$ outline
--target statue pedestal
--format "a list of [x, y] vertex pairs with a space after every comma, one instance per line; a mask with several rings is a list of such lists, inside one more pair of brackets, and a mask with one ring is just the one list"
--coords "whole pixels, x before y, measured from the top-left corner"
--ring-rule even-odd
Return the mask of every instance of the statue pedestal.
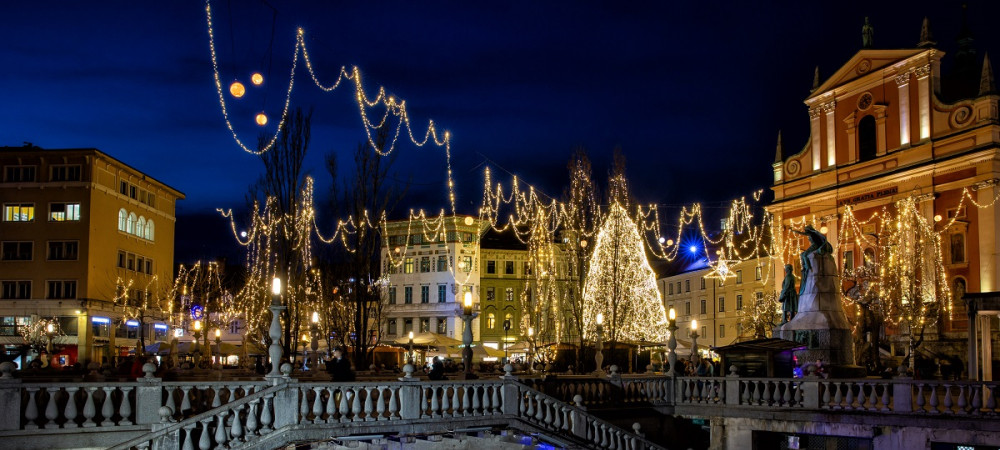
[[[808, 348], [794, 352], [800, 364], [812, 363], [822, 359], [823, 367], [830, 367], [833, 372], [854, 373], [854, 357], [852, 332], [841, 302], [840, 281], [836, 264], [832, 255], [821, 255], [813, 253], [807, 257], [812, 268], [800, 290], [797, 314], [787, 323], [778, 327], [774, 333], [784, 339], [804, 344]], [[844, 370], [836, 370], [838, 366]]]

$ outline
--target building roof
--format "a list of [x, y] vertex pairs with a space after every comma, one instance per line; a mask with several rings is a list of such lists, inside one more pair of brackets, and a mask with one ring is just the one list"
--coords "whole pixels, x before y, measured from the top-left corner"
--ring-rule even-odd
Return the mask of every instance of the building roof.
[[516, 250], [527, 250], [527, 245], [518, 239], [513, 229], [509, 227], [503, 231], [499, 232], [491, 228], [488, 229], [481, 239], [480, 244], [481, 249]]
[[0, 147], [0, 155], [6, 156], [10, 154], [22, 153], [31, 154], [37, 156], [45, 156], [61, 152], [87, 154], [93, 154], [112, 161], [125, 168], [143, 176], [144, 180], [153, 182], [171, 191], [174, 195], [180, 199], [185, 199], [186, 195], [180, 191], [125, 163], [96, 148], [74, 148], [52, 149], [45, 149], [29, 144], [19, 147], [14, 147], [6, 146]]

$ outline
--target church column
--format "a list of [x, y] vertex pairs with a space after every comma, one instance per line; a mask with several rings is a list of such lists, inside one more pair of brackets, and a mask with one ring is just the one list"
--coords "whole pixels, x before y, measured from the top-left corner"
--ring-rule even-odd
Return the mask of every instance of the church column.
[[827, 167], [831, 168], [836, 165], [836, 135], [835, 120], [836, 101], [831, 101], [823, 105], [826, 117], [826, 125]]
[[849, 164], [856, 162], [857, 158], [857, 150], [856, 145], [857, 141], [856, 136], [856, 112], [850, 114], [844, 121], [845, 133], [848, 146], [847, 158], [846, 163]]
[[968, 370], [967, 376], [969, 380], [979, 380], [978, 371], [978, 356], [979, 358], [977, 333], [978, 325], [978, 310], [974, 307], [974, 303], [967, 302], [968, 328], [967, 342], [968, 350], [967, 360]]
[[930, 138], [931, 130], [930, 92], [929, 87], [930, 64], [916, 69], [915, 68], [914, 73], [917, 78], [918, 86], [919, 127], [919, 137], [921, 141]]
[[812, 171], [819, 171], [821, 168], [821, 134], [820, 117], [822, 113], [822, 107], [817, 107], [809, 110], [810, 118], [811, 138], [812, 150], [811, 154], [812, 158]]
[[991, 340], [992, 336], [991, 323], [991, 317], [987, 315], [979, 315], [978, 319], [980, 323], [978, 328], [981, 330], [980, 340], [982, 367], [982, 376], [980, 381], [992, 381], [992, 349]]
[[[986, 208], [977, 208], [978, 227], [980, 280], [979, 292], [988, 292], [1000, 290], [1000, 265], [997, 260], [1000, 256], [1000, 242], [997, 238], [996, 230], [1000, 225], [1000, 205], [994, 204]], [[981, 204], [989, 204], [993, 199], [997, 189], [995, 179], [975, 184], [973, 187], [976, 191], [977, 201]]]
[[910, 141], [909, 120], [909, 83], [910, 73], [908, 71], [903, 74], [896, 76], [895, 79], [898, 89], [899, 105], [899, 121], [900, 143], [903, 147], [908, 146]]

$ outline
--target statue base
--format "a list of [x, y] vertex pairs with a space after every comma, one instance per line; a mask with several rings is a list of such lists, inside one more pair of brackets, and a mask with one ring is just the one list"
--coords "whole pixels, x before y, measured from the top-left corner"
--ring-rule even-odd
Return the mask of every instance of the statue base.
[[786, 340], [794, 341], [802, 344], [807, 348], [793, 352], [800, 365], [821, 361], [824, 368], [854, 366], [853, 339], [852, 332], [840, 299], [840, 280], [837, 274], [838, 269], [832, 255], [813, 253], [808, 256], [812, 270], [806, 278], [799, 297], [797, 314], [788, 322], [776, 328], [774, 335]]

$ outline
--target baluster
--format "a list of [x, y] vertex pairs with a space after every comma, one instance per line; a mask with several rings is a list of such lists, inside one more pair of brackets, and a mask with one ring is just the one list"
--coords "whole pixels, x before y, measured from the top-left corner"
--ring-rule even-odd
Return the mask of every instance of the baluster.
[[529, 418], [534, 417], [535, 413], [533, 398], [530, 393], [525, 396], [527, 403], [527, 408], [524, 412], [524, 415]]
[[857, 383], [858, 389], [858, 393], [859, 391], [857, 402], [858, 405], [857, 410], [866, 410], [866, 403], [867, 397], [865, 391], [866, 383], [862, 382]]
[[893, 387], [889, 384], [882, 384], [882, 397], [881, 404], [882, 402], [881, 411], [884, 412], [888, 412], [891, 410], [889, 405], [891, 400], [890, 393]]
[[480, 398], [480, 391], [481, 387], [477, 386], [473, 386], [471, 393], [472, 396], [471, 409], [472, 416], [479, 415], [480, 409], [482, 406]]
[[28, 403], [27, 403], [24, 415], [27, 420], [26, 422], [25, 429], [32, 430], [40, 428], [36, 422], [38, 418], [37, 395], [39, 388], [33, 387], [27, 387], [26, 390], [28, 398]]
[[121, 418], [118, 424], [123, 426], [128, 425], [132, 425], [132, 421], [130, 420], [132, 413], [131, 400], [129, 395], [133, 388], [132, 386], [122, 386], [119, 388], [122, 393], [121, 401], [119, 409], [119, 414]]
[[[227, 441], [227, 436], [225, 420], [224, 416], [228, 414], [226, 412], [222, 412], [217, 416], [218, 420], [218, 424], [216, 428], [215, 437], [216, 444], [217, 444], [221, 447], [223, 447]], [[218, 394], [218, 391], [215, 392]]]
[[274, 419], [273, 412], [271, 406], [273, 394], [265, 396], [263, 402], [260, 421], [261, 423], [261, 434], [269, 433], [273, 430], [272, 426]]
[[957, 412], [959, 414], [968, 414], [967, 408], [968, 404], [966, 396], [967, 396], [967, 385], [963, 384], [959, 385], [959, 389], [957, 407], [958, 407]]
[[101, 389], [105, 392], [101, 410], [102, 420], [99, 425], [105, 427], [114, 425], [112, 418], [114, 411], [111, 393], [115, 388], [112, 386], [105, 386]]
[[386, 392], [391, 392], [387, 387], [383, 386], [377, 387], [378, 396], [376, 412], [376, 420], [386, 420], [385, 414], [387, 407], [385, 396]]
[[452, 417], [459, 417], [463, 414], [461, 412], [463, 408], [462, 401], [462, 397], [458, 385], [453, 386], [452, 406]]
[[501, 395], [500, 397], [501, 387], [498, 385], [494, 385], [492, 393], [493, 397], [492, 403], [493, 409], [492, 413], [497, 414], [501, 414], [502, 410]]
[[191, 424], [182, 427], [185, 431], [185, 438], [182, 446], [182, 450], [194, 450], [193, 437], [193, 431], [197, 424]]
[[203, 392], [207, 393], [209, 388], [211, 388], [212, 394], [213, 396], [210, 408], [214, 409], [222, 405], [221, 398], [221, 387], [217, 387], [213, 386], [212, 387], [206, 386]]
[[208, 396], [212, 386], [206, 385], [198, 386], [197, 385], [194, 393], [196, 409], [195, 413], [201, 413], [212, 407], [208, 401]]
[[[313, 390], [315, 394], [315, 398], [312, 407], [313, 419], [312, 423], [314, 424], [323, 423], [322, 416], [324, 412], [324, 405], [322, 401], [323, 386], [314, 386]], [[305, 395], [305, 392], [302, 394]]]
[[553, 428], [557, 430], [561, 430], [563, 422], [562, 419], [562, 413], [561, 408], [557, 405], [553, 405], [553, 417], [552, 424]]
[[831, 383], [834, 390], [833, 409], [838, 410], [843, 409], [842, 402], [842, 391], [843, 391], [841, 383], [837, 382], [838, 383]]
[[492, 386], [482, 386], [482, 406], [481, 404], [482, 411], [482, 415], [492, 415], [492, 396], [491, 398], [492, 393], [491, 390]]
[[940, 412], [938, 406], [939, 404], [937, 392], [937, 386], [931, 385], [927, 385], [930, 390], [929, 400], [930, 412], [932, 414], [939, 414]]
[[67, 387], [66, 389], [68, 396], [66, 407], [64, 414], [66, 421], [63, 425], [64, 428], [75, 428], [79, 427], [75, 420], [77, 417], [78, 413], [76, 401], [76, 394], [79, 388], [75, 387]]
[[361, 389], [365, 392], [366, 397], [364, 403], [364, 409], [365, 421], [375, 421], [374, 412], [375, 408], [373, 402], [373, 395], [376, 389], [374, 388]]
[[789, 381], [785, 382], [781, 382], [781, 386], [783, 390], [781, 398], [781, 406], [790, 406], [792, 401], [792, 383]]
[[93, 420], [96, 414], [96, 407], [94, 401], [94, 392], [99, 388], [95, 387], [86, 387], [83, 391], [86, 396], [86, 398], [83, 410], [83, 415], [85, 419], [83, 427], [87, 428], [92, 427], [96, 427], [97, 425]]
[[200, 421], [202, 427], [198, 444], [200, 450], [210, 450], [212, 445], [210, 434], [209, 424], [212, 419], [209, 417]]
[[362, 409], [362, 405], [360, 396], [362, 392], [365, 392], [364, 388], [355, 388], [352, 402], [351, 406], [352, 414], [352, 422], [359, 422], [365, 420], [361, 415]]
[[550, 425], [552, 422], [551, 405], [548, 399], [542, 398], [540, 400], [540, 411], [543, 412], [541, 420], [543, 424]]
[[739, 380], [741, 388], [741, 400], [740, 404], [744, 404], [745, 405], [750, 403], [750, 382], [744, 382], [743, 380]]
[[308, 416], [311, 409], [309, 405], [308, 396], [309, 388], [303, 387], [298, 390], [301, 395], [299, 402], [299, 408], [298, 423], [308, 423]]
[[[447, 413], [449, 408], [449, 397], [447, 393], [447, 387], [437, 387], [431, 386], [431, 408], [433, 417], [442, 417], [442, 415]], [[438, 398], [438, 392], [439, 388], [442, 392], [441, 399]]]
[[987, 397], [986, 402], [986, 409], [988, 414], [992, 414], [996, 412], [996, 406], [997, 408], [995, 393], [996, 395], [996, 387], [984, 386], [982, 387], [985, 391], [984, 395]]
[[[388, 408], [389, 412], [389, 420], [394, 420], [400, 418], [398, 411], [399, 411], [398, 402], [398, 396], [396, 388], [390, 387], [389, 388]], [[423, 415], [423, 410], [421, 410], [421, 415]]]
[[923, 394], [924, 388], [924, 384], [920, 382], [917, 386], [917, 397], [916, 395], [917, 412], [925, 412], [925, 399]]
[[[801, 407], [803, 403], [803, 391], [801, 383], [795, 383], [793, 389], [794, 387], [794, 397], [795, 405]], [[829, 401], [829, 394], [824, 390], [826, 393], [826, 401], [823, 406], [826, 407]]]
[[463, 402], [461, 410], [462, 410], [463, 416], [470, 416], [474, 415], [473, 405], [472, 407], [474, 392], [474, 387], [467, 384], [463, 386], [463, 394], [462, 398]]
[[242, 437], [244, 433], [243, 428], [243, 424], [240, 415], [240, 411], [244, 408], [241, 406], [233, 409], [232, 410], [233, 415], [232, 420], [232, 424], [230, 430], [231, 440], [234, 444], [242, 441], [241, 437]]
[[247, 436], [252, 436], [256, 434], [258, 427], [257, 410], [257, 406], [259, 402], [259, 399], [255, 399], [250, 402], [248, 409], [246, 426]]
[[717, 394], [718, 400], [715, 402], [718, 404], [725, 404], [726, 394], [726, 389], [725, 382], [726, 381], [722, 380], [717, 383], [718, 388], [717, 389]]
[[328, 396], [325, 408], [327, 416], [326, 419], [326, 423], [332, 423], [336, 420], [335, 416], [337, 412], [336, 395], [335, 389], [331, 386], [328, 390]]
[[59, 388], [51, 388], [46, 390], [49, 396], [45, 412], [45, 417], [47, 421], [43, 428], [49, 429], [58, 428], [60, 427], [56, 422], [58, 415], [58, 411], [56, 399], [57, 394], [60, 392]]
[[951, 393], [951, 384], [944, 384], [944, 401], [943, 405], [944, 407], [943, 412], [947, 414], [953, 413], [952, 406], [953, 408], [953, 403]]
[[180, 409], [181, 415], [185, 414], [192, 409], [191, 404], [190, 397], [189, 393], [192, 387], [190, 386], [181, 386], [182, 394], [182, 399]]
[[607, 426], [604, 424], [600, 424], [599, 431], [600, 429], [599, 435], [600, 433], [601, 440], [600, 442], [602, 447], [606, 448], [609, 447], [609, 439]]
[[544, 413], [544, 406], [542, 400], [542, 395], [537, 393], [534, 397], [537, 404], [536, 414], [533, 416], [536, 420], [541, 422], [545, 416]]
[[339, 422], [343, 423], [350, 421], [349, 415], [350, 411], [350, 406], [351, 396], [354, 392], [349, 389], [345, 388], [341, 388], [340, 395]]
[[571, 421], [573, 416], [571, 410], [568, 406], [563, 406], [561, 410], [562, 410], [562, 418], [563, 416], [562, 425], [562, 430], [566, 431], [570, 431], [572, 428]]
[[972, 392], [971, 408], [970, 413], [976, 415], [982, 414], [981, 407], [982, 409], [982, 399], [981, 395], [983, 390], [983, 386], [972, 386], [970, 388]]
[[517, 397], [518, 407], [519, 416], [525, 416], [527, 407], [525, 403], [525, 396], [523, 391], [519, 388], [517, 393]]
[[751, 403], [757, 405], [761, 404], [762, 395], [761, 390], [761, 383], [758, 381], [751, 381], [750, 384], [752, 387], [752, 398]]

